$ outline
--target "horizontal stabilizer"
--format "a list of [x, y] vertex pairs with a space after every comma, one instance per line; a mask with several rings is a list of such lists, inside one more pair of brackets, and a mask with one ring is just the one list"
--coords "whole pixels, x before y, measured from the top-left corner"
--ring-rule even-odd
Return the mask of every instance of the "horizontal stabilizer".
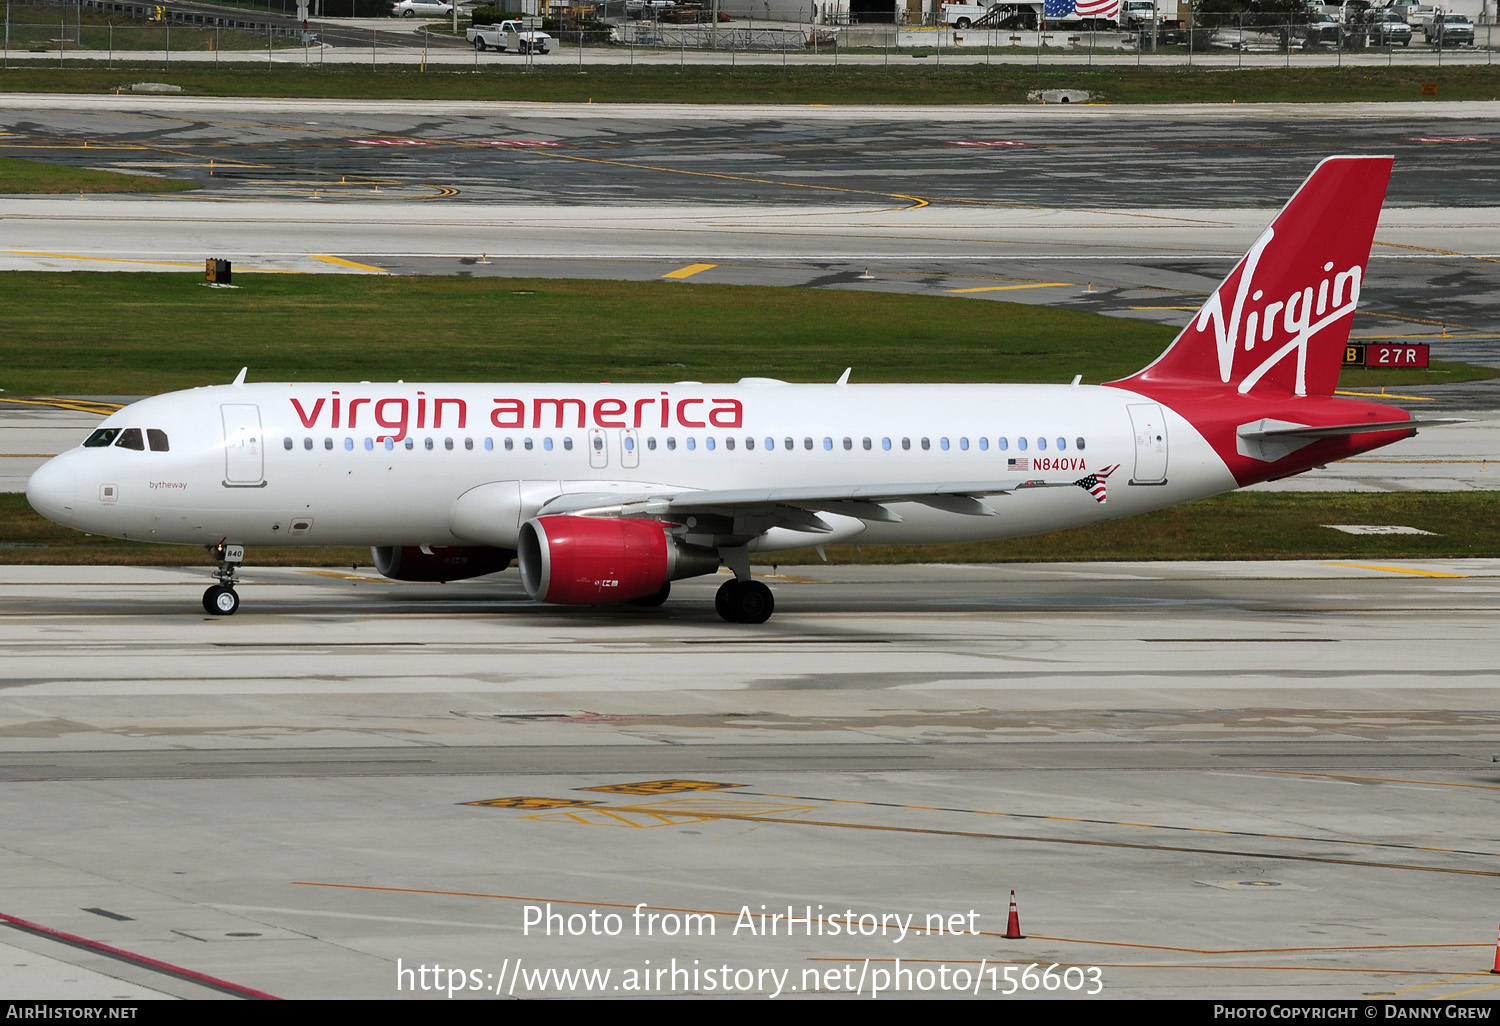
[[1274, 462], [1319, 439], [1380, 432], [1409, 431], [1414, 434], [1416, 428], [1468, 422], [1462, 418], [1434, 418], [1436, 419], [1371, 422], [1314, 426], [1271, 419], [1264, 419], [1241, 425], [1236, 430], [1239, 454], [1268, 462]]

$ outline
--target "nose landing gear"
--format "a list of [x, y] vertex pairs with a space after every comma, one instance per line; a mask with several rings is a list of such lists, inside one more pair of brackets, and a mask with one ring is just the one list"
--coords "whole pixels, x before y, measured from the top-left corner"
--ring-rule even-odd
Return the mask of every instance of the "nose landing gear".
[[217, 566], [214, 576], [220, 583], [210, 587], [205, 592], [202, 600], [205, 611], [212, 615], [225, 616], [235, 614], [241, 602], [234, 588], [238, 582], [236, 573], [244, 558], [244, 549], [242, 545], [228, 544], [222, 541], [210, 549]]

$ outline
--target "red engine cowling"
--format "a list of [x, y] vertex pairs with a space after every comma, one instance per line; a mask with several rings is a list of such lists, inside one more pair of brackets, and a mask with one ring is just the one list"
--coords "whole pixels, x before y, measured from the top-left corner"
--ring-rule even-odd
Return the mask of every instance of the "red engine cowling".
[[371, 552], [377, 570], [386, 577], [402, 581], [443, 582], [473, 578], [505, 570], [515, 555], [513, 551], [494, 547], [426, 546], [388, 546], [371, 548]]
[[719, 563], [716, 551], [681, 545], [666, 534], [664, 525], [656, 521], [555, 515], [536, 518], [522, 525], [518, 542], [518, 555], [523, 583], [532, 599], [559, 604], [591, 604], [619, 602], [654, 595], [670, 580], [715, 572]]

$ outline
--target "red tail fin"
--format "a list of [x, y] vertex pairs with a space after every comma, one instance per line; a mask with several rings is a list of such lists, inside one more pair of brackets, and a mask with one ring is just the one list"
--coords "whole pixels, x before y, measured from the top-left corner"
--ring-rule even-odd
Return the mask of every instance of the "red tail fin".
[[1153, 386], [1234, 387], [1240, 395], [1331, 395], [1335, 387], [1393, 162], [1391, 157], [1337, 156], [1324, 159], [1163, 355], [1141, 372], [1116, 384], [1145, 390]]

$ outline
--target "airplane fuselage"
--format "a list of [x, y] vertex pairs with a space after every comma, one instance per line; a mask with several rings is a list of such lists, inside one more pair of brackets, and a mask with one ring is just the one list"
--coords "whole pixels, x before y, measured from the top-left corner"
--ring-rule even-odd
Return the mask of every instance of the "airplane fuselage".
[[248, 545], [421, 545], [506, 544], [506, 529], [487, 536], [454, 521], [459, 500], [473, 489], [496, 482], [520, 482], [534, 512], [557, 495], [812, 486], [833, 483], [875, 487], [913, 482], [1025, 480], [1065, 485], [1112, 468], [1105, 503], [1081, 487], [1020, 490], [990, 501], [996, 515], [974, 515], [911, 502], [891, 504], [899, 522], [841, 521], [833, 536], [782, 531], [751, 546], [762, 551], [835, 541], [920, 544], [1018, 536], [1132, 515], [1236, 488], [1239, 483], [1204, 435], [1167, 405], [1118, 387], [1073, 385], [813, 385], [755, 381], [731, 385], [684, 384], [567, 386], [516, 384], [250, 384], [207, 387], [145, 399], [109, 417], [100, 429], [139, 430], [145, 447], [83, 446], [57, 459], [31, 489], [32, 501], [49, 516], [91, 533], [158, 542], [212, 544], [226, 538]]

